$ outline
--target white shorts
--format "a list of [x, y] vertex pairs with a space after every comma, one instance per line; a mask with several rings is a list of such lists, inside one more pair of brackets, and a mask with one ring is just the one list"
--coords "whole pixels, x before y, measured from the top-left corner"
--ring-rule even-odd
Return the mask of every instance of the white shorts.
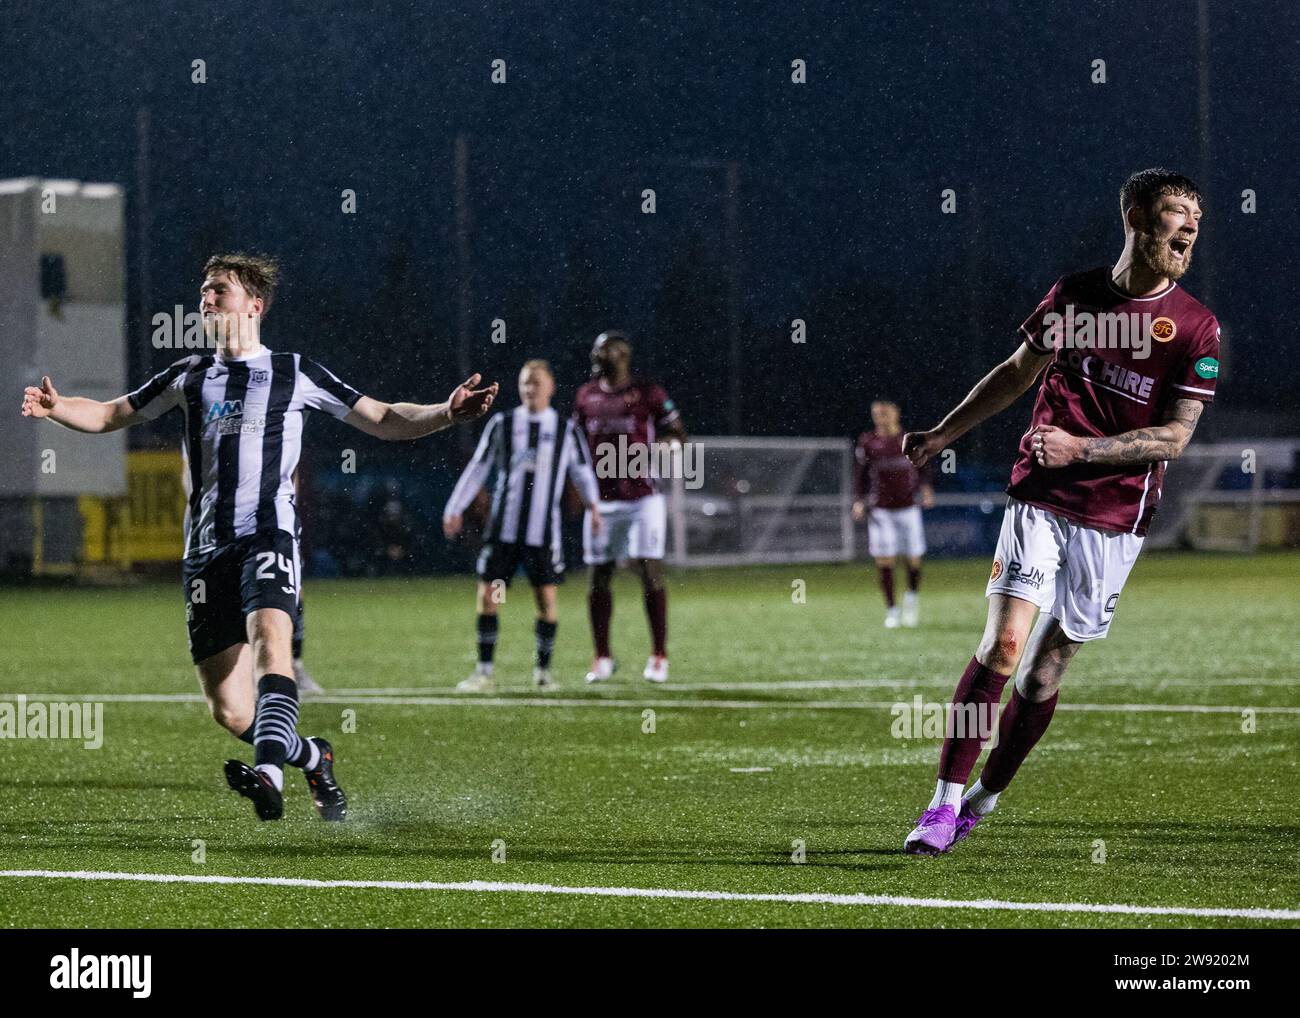
[[893, 557], [901, 552], [910, 557], [922, 557], [926, 551], [921, 510], [917, 505], [901, 509], [871, 508], [868, 521], [868, 550], [871, 557]]
[[665, 553], [667, 521], [665, 497], [660, 493], [629, 501], [603, 501], [598, 505], [604, 523], [599, 534], [592, 535], [590, 511], [584, 514], [583, 533], [584, 562], [589, 565], [603, 564], [628, 558], [662, 559]]
[[1144, 537], [1085, 526], [1038, 507], [1009, 498], [1001, 528], [986, 597], [996, 593], [1010, 595], [1034, 603], [1057, 620], [1066, 636], [1079, 643], [1105, 637], [1122, 589], [1143, 545]]

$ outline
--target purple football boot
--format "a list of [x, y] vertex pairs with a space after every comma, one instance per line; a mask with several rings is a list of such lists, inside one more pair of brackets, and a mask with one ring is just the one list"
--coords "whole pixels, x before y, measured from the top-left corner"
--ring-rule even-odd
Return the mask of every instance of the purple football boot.
[[916, 828], [905, 839], [903, 849], [906, 854], [927, 855], [937, 855], [948, 851], [953, 842], [957, 821], [954, 809], [951, 805], [946, 804], [924, 811], [918, 820]]
[[954, 834], [950, 847], [964, 839], [978, 822], [983, 819], [983, 815], [975, 813], [969, 804], [968, 800], [962, 799], [961, 808], [957, 816]]

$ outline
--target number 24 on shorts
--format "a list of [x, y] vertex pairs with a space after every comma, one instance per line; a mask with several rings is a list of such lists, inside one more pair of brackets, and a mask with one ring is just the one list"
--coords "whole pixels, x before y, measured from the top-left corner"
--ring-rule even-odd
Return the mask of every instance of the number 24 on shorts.
[[[293, 561], [283, 554], [272, 551], [258, 553], [257, 558], [258, 565], [255, 576], [259, 580], [268, 580], [287, 579], [287, 586], [282, 586], [283, 592], [296, 596], [298, 587]], [[281, 576], [277, 576], [276, 571], [277, 561]]]

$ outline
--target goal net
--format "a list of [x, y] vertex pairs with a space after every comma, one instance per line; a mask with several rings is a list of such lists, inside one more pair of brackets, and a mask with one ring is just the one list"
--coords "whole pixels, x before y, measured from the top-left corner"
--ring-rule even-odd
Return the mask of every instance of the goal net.
[[699, 469], [689, 482], [677, 468], [666, 482], [670, 519], [670, 561], [680, 565], [695, 566], [826, 561], [843, 561], [853, 558], [854, 536], [851, 514], [853, 465], [851, 443], [840, 438], [770, 438], [719, 436], [692, 437], [691, 442], [699, 447]]
[[1300, 544], [1300, 480], [1297, 476], [1300, 439], [1259, 439], [1188, 446], [1179, 459], [1169, 464], [1159, 507], [1147, 543], [1151, 548], [1189, 547], [1198, 550], [1253, 552], [1261, 547], [1295, 547]]
[[[863, 549], [851, 517], [853, 468], [852, 444], [845, 438], [692, 437], [699, 463], [688, 479], [678, 459], [664, 484], [669, 506], [669, 559], [676, 565], [703, 566], [848, 561]], [[1170, 467], [1147, 546], [1251, 553], [1261, 548], [1300, 548], [1300, 439], [1261, 439], [1192, 445]], [[937, 554], [984, 554], [993, 544], [1006, 495], [999, 491], [941, 491], [926, 521], [928, 539]]]

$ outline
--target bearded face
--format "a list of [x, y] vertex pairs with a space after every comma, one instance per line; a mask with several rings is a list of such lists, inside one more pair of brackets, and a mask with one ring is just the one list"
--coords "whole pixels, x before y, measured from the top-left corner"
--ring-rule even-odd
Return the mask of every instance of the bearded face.
[[1180, 279], [1190, 266], [1193, 247], [1199, 231], [1200, 208], [1195, 198], [1179, 195], [1162, 195], [1157, 198], [1153, 208], [1146, 214], [1138, 217], [1135, 226], [1135, 255], [1154, 272], [1173, 281]]

